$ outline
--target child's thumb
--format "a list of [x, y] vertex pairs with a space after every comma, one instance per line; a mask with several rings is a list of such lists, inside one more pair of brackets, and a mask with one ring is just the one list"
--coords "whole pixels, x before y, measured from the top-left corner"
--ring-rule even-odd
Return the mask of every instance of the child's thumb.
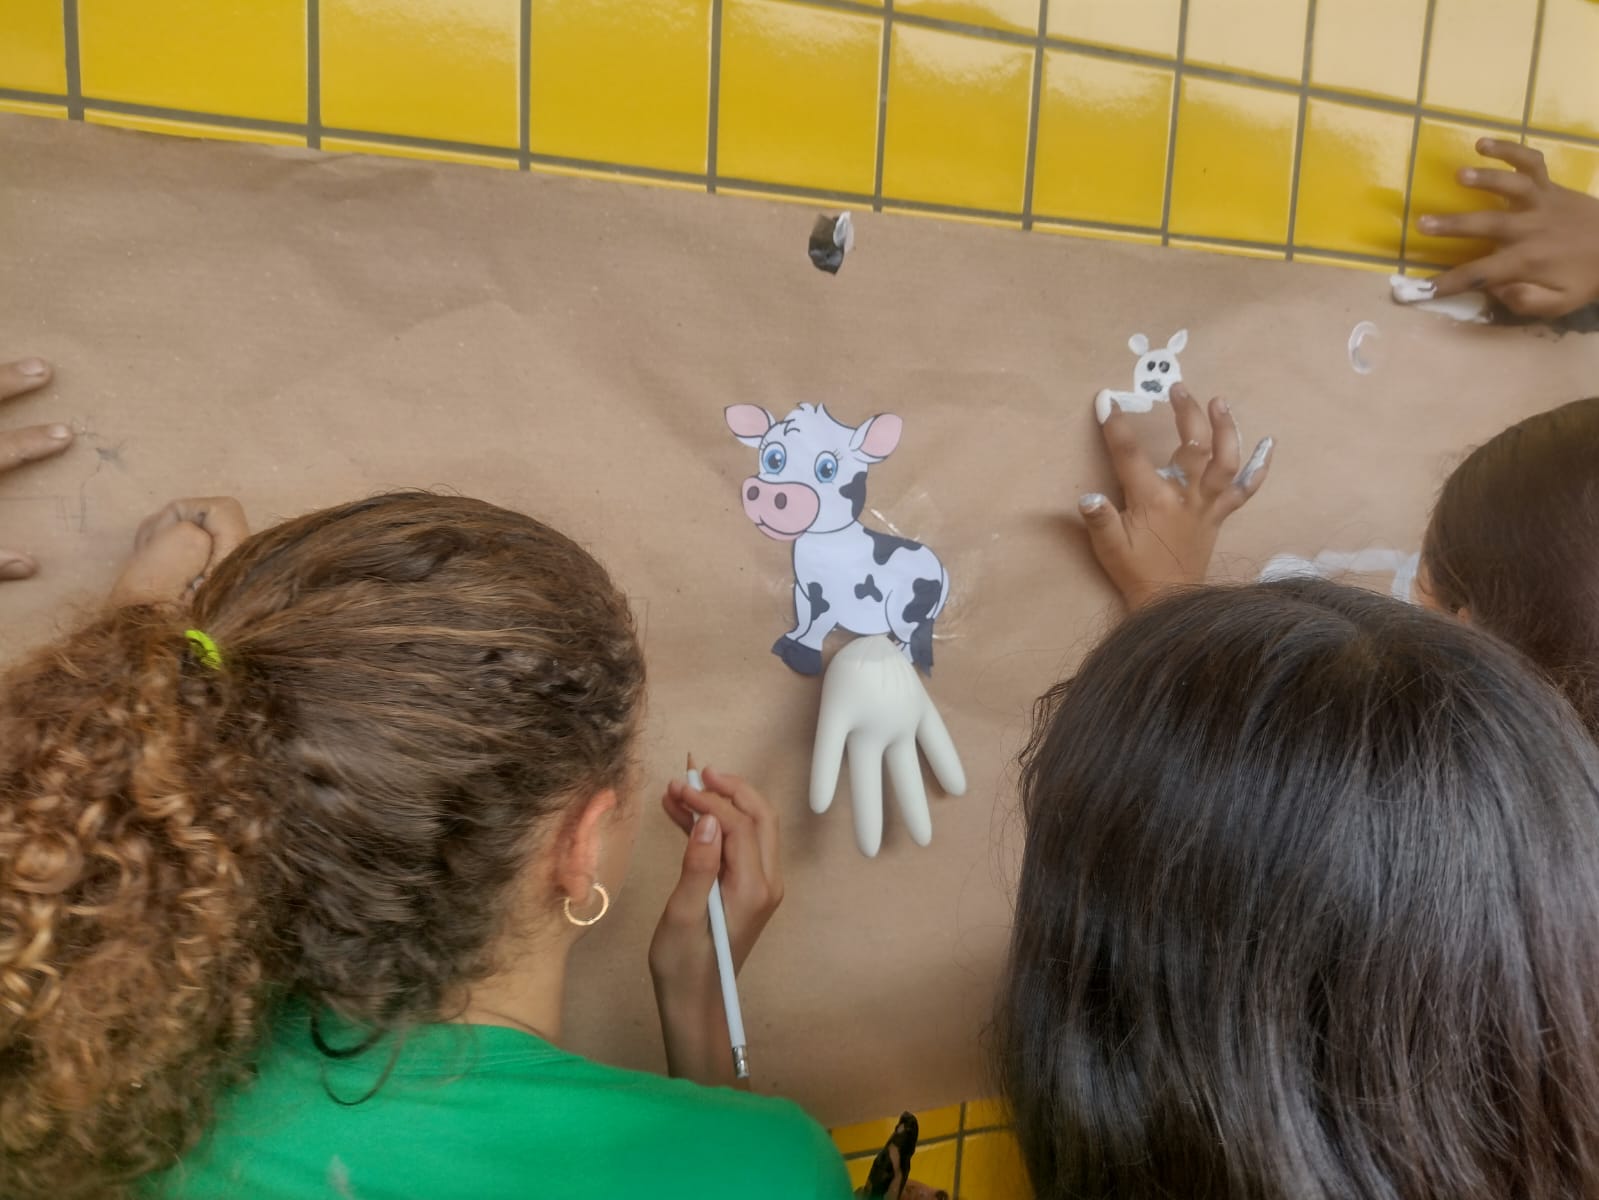
[[1098, 493], [1086, 493], [1079, 498], [1079, 513], [1092, 538], [1097, 545], [1101, 537], [1117, 526], [1119, 514], [1105, 495]]

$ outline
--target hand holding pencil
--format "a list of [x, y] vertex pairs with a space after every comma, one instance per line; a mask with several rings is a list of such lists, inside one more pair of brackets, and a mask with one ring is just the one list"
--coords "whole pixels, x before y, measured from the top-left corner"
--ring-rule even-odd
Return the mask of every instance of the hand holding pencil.
[[651, 946], [650, 961], [671, 1075], [707, 1084], [737, 1085], [728, 1015], [737, 1012], [736, 990], [724, 989], [709, 915], [714, 885], [719, 891], [726, 918], [727, 954], [735, 971], [741, 966], [782, 898], [778, 819], [766, 797], [739, 777], [706, 767], [698, 789], [686, 779], [671, 782], [662, 801], [667, 814], [688, 836], [682, 874], [666, 905]]

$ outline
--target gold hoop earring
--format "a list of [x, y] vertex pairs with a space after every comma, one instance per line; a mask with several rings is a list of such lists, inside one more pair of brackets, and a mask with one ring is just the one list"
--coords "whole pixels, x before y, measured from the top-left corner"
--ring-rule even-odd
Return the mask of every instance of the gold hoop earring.
[[595, 882], [592, 886], [593, 891], [598, 892], [602, 901], [600, 909], [594, 916], [586, 919], [580, 919], [574, 916], [572, 910], [572, 901], [570, 897], [563, 898], [563, 913], [566, 920], [574, 926], [583, 927], [591, 926], [599, 922], [606, 914], [610, 906], [610, 898], [607, 890], [602, 883]]

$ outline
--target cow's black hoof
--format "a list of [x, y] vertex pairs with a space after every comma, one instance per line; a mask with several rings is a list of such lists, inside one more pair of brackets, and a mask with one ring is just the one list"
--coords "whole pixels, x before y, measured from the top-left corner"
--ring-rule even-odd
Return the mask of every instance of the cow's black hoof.
[[933, 622], [928, 621], [920, 624], [913, 630], [909, 644], [911, 658], [914, 666], [924, 674], [930, 676], [933, 664]]
[[788, 667], [800, 674], [810, 676], [820, 675], [822, 671], [822, 656], [819, 650], [805, 646], [791, 637], [784, 635], [777, 640], [772, 647], [772, 653], [781, 659]]

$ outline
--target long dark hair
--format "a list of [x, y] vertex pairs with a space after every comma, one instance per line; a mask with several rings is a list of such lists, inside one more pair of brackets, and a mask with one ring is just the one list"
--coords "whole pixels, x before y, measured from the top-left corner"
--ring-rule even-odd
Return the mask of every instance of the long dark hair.
[[[467, 986], [489, 973], [511, 886], [572, 801], [625, 778], [643, 683], [643, 662], [627, 602], [595, 560], [567, 537], [531, 518], [467, 498], [403, 493], [318, 511], [253, 536], [213, 573], [189, 614], [162, 606], [111, 611], [7, 673], [0, 687], [0, 1193], [9, 1199], [123, 1196], [134, 1177], [172, 1163], [207, 1127], [217, 1089], [241, 1076], [276, 999], [293, 996], [380, 1033], [451, 1015]], [[220, 670], [199, 662], [184, 632], [195, 624], [221, 645]]]
[[1449, 477], [1436, 503], [1424, 541], [1423, 563], [1427, 588], [1444, 610], [1468, 613], [1471, 620], [1516, 646], [1565, 693], [1595, 736], [1599, 738], [1599, 397], [1576, 401], [1516, 423], [1473, 451]]
[[1180, 594], [1133, 616], [1089, 655], [1076, 676], [1042, 699], [1021, 782], [1028, 829], [1010, 964], [998, 1020], [999, 1065], [1028, 1167], [1040, 1199], [1180, 1197], [1273, 1200], [1535, 1200], [1599, 1196], [1599, 753], [1558, 695], [1487, 635], [1383, 597], [1312, 580]]

